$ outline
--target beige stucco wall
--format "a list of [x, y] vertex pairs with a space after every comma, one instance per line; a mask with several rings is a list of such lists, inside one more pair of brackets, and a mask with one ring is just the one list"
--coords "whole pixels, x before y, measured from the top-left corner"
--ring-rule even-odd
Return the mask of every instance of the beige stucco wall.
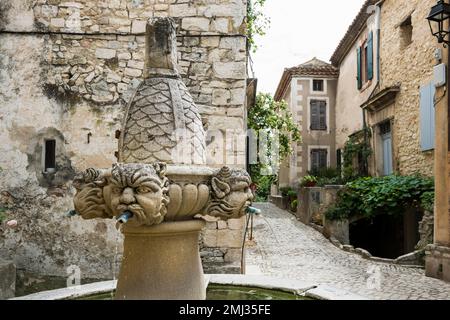
[[[383, 3], [381, 11], [381, 89], [398, 84], [402, 87], [393, 106], [393, 137], [394, 169], [401, 174], [408, 174], [419, 173], [427, 175], [433, 175], [433, 168], [434, 152], [422, 152], [420, 142], [420, 87], [430, 82], [433, 77], [433, 66], [437, 64], [433, 54], [438, 45], [436, 39], [431, 35], [428, 23], [426, 19], [431, 7], [436, 3], [432, 0], [420, 0], [406, 1], [388, 0]], [[412, 43], [403, 50], [400, 46], [400, 28], [397, 26], [411, 14], [413, 28]]]
[[[302, 137], [302, 141], [293, 145], [293, 154], [281, 163], [279, 177], [279, 186], [284, 187], [288, 186], [297, 187], [299, 182], [302, 177], [308, 174], [310, 157], [309, 158], [309, 151], [311, 147], [318, 146], [325, 148], [329, 151], [329, 159], [328, 164], [331, 168], [336, 166], [335, 127], [336, 116], [335, 112], [336, 100], [336, 79], [319, 77], [311, 77], [307, 78], [297, 77], [293, 77], [285, 93], [283, 98], [287, 103]], [[327, 101], [328, 114], [327, 112], [328, 131], [313, 131], [309, 130], [309, 104], [311, 99], [323, 99]], [[322, 79], [326, 84], [326, 92], [320, 93], [312, 92], [312, 79]]]
[[[377, 17], [375, 13], [367, 22], [367, 26], [360, 34], [355, 42], [342, 61], [340, 67], [340, 72], [337, 85], [336, 108], [336, 149], [343, 149], [348, 138], [348, 136], [362, 129], [363, 127], [363, 115], [360, 106], [369, 98], [377, 84], [377, 67], [378, 69], [377, 52], [378, 39], [377, 32]], [[374, 78], [363, 86], [362, 90], [358, 90], [357, 83], [357, 49], [367, 37], [370, 31], [373, 31], [374, 37]]]
[[[82, 277], [111, 278], [117, 246], [120, 260], [121, 237], [116, 234], [113, 221], [84, 221], [77, 217], [70, 219], [64, 217], [64, 213], [71, 209], [74, 192], [70, 182], [75, 172], [91, 167], [109, 167], [116, 161], [114, 153], [118, 149], [114, 131], [120, 127], [124, 109], [133, 91], [142, 79], [144, 64], [144, 27], [148, 17], [169, 15], [174, 17], [178, 26], [178, 44], [181, 72], [183, 79], [200, 109], [205, 125], [209, 131], [233, 129], [244, 131], [246, 80], [246, 43], [243, 24], [246, 11], [246, 2], [230, 0], [214, 1], [166, 1], [84, 0], [68, 2], [58, 0], [22, 1], [0, 1], [0, 123], [0, 205], [7, 208], [7, 219], [18, 219], [19, 228], [13, 231], [0, 225], [0, 257], [14, 260], [19, 268], [42, 274], [66, 276], [66, 268], [73, 263], [81, 267]], [[238, 224], [242, 227], [242, 221], [232, 221], [229, 225], [211, 221], [204, 235], [208, 239], [203, 244], [205, 261], [239, 263]], [[57, 139], [58, 171], [54, 180], [42, 174], [41, 160], [43, 139], [51, 137]], [[213, 142], [208, 145], [208, 159], [217, 159], [217, 152], [222, 155], [216, 166], [221, 166], [225, 161], [224, 143], [217, 145]], [[245, 155], [245, 144], [241, 143], [231, 153]], [[225, 237], [221, 234], [228, 230], [232, 236]], [[87, 133], [92, 134], [88, 143]]]
[[[313, 77], [311, 78], [303, 78], [297, 79], [297, 105], [295, 110], [298, 118], [302, 137], [302, 142], [297, 145], [297, 167], [296, 178], [297, 182], [310, 171], [310, 149], [317, 147], [327, 148], [328, 152], [328, 167], [336, 168], [336, 150], [335, 146], [336, 118], [336, 85], [337, 79]], [[310, 130], [310, 99], [326, 99], [327, 103], [327, 131], [314, 131]], [[312, 92], [312, 83], [311, 79], [323, 79], [326, 84], [326, 92], [322, 93]]]

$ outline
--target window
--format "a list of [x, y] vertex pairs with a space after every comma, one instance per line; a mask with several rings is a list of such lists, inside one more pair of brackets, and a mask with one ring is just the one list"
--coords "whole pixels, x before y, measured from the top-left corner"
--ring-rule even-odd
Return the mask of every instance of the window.
[[45, 155], [44, 164], [44, 171], [47, 172], [54, 172], [56, 168], [56, 141], [54, 140], [45, 140], [45, 144], [44, 157]]
[[400, 41], [401, 49], [405, 49], [408, 45], [412, 43], [412, 39], [413, 29], [411, 16], [409, 16], [405, 21], [400, 24], [400, 37], [401, 37]]
[[373, 32], [370, 32], [367, 39], [361, 46], [357, 48], [357, 86], [360, 91], [366, 83], [373, 79]]
[[313, 91], [316, 92], [324, 92], [324, 80], [313, 80]]
[[393, 168], [392, 145], [392, 140], [391, 123], [389, 120], [384, 122], [379, 125], [379, 132], [381, 137], [382, 149], [382, 174], [385, 176], [393, 174]]
[[435, 86], [431, 83], [428, 84], [420, 88], [420, 127], [421, 147], [422, 151], [427, 151], [435, 149], [435, 111], [434, 104]]
[[311, 100], [310, 117], [310, 130], [327, 130], [327, 108], [326, 101], [320, 100]]
[[311, 164], [311, 171], [313, 172], [317, 172], [328, 167], [328, 151], [325, 149], [312, 149], [311, 152], [311, 160], [310, 158]]
[[337, 167], [338, 171], [341, 171], [342, 165], [342, 151], [341, 149], [337, 149], [336, 154], [337, 163]]

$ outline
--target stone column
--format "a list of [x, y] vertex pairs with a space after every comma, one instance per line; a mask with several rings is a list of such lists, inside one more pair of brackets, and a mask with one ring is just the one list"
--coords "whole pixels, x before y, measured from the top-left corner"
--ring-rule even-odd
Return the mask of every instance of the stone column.
[[[434, 217], [434, 244], [427, 247], [426, 254], [426, 275], [432, 277], [450, 281], [450, 216], [449, 212], [450, 188], [450, 182], [449, 175], [450, 171], [449, 160], [449, 123], [449, 110], [450, 106], [448, 96], [448, 91], [444, 98], [435, 106], [436, 114], [436, 131], [435, 135], [436, 139], [435, 154], [435, 192], [436, 190]], [[448, 48], [443, 50], [443, 60], [447, 65], [447, 71], [449, 67], [449, 51]], [[444, 95], [444, 88], [439, 88], [436, 93], [437, 98]], [[450, 75], [448, 71], [447, 74], [447, 88], [449, 87]], [[447, 24], [444, 28], [448, 28]]]
[[120, 300], [204, 300], [206, 296], [205, 285], [198, 244], [199, 234], [205, 223], [203, 220], [195, 220], [179, 222], [167, 222], [157, 226], [149, 227], [130, 228], [125, 225], [123, 231], [125, 238], [124, 243], [123, 260], [118, 281], [115, 299]]

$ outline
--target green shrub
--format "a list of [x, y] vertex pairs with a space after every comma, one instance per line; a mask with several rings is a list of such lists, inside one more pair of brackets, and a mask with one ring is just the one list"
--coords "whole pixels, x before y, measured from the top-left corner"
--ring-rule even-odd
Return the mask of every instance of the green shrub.
[[434, 204], [435, 192], [430, 191], [428, 192], [424, 192], [421, 197], [421, 207], [425, 210], [431, 212], [435, 211], [434, 210]]
[[392, 176], [373, 178], [361, 178], [346, 184], [345, 188], [338, 193], [337, 203], [325, 213], [327, 219], [334, 220], [349, 218], [358, 215], [362, 215], [368, 218], [384, 213], [392, 215], [399, 214], [403, 214], [406, 208], [414, 206], [417, 207], [423, 207], [423, 203], [428, 206], [430, 205], [425, 203], [432, 197], [431, 194], [434, 193], [434, 183], [433, 179], [419, 176]]
[[279, 189], [282, 196], [284, 197], [288, 197], [289, 195], [293, 190], [291, 187], [283, 187]]

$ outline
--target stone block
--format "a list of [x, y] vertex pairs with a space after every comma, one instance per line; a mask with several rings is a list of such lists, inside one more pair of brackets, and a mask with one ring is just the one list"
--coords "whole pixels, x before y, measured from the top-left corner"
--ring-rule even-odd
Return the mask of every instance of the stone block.
[[203, 236], [203, 242], [204, 246], [213, 248], [218, 246], [218, 231], [216, 230], [205, 229]]
[[238, 248], [242, 247], [243, 237], [243, 232], [238, 230], [218, 230], [217, 233], [217, 247], [226, 248]]
[[65, 27], [65, 20], [61, 18], [52, 18], [50, 21], [50, 26], [53, 27], [57, 28], [61, 28]]
[[231, 104], [236, 105], [243, 105], [245, 101], [246, 97], [246, 93], [244, 89], [232, 89], [231, 92]]
[[246, 75], [246, 66], [245, 62], [214, 62], [213, 65], [214, 74], [219, 78], [226, 79], [245, 79]]
[[201, 46], [204, 47], [218, 47], [220, 42], [220, 38], [218, 37], [202, 37], [201, 40]]
[[127, 66], [130, 68], [139, 69], [143, 69], [144, 67], [144, 63], [143, 61], [129, 60]]
[[227, 229], [227, 222], [220, 220], [217, 223], [217, 228], [220, 230]]
[[131, 58], [131, 54], [128, 52], [122, 52], [124, 53], [119, 53], [118, 55], [118, 59], [121, 60], [130, 60]]
[[132, 24], [131, 33], [135, 34], [144, 33], [145, 33], [146, 29], [146, 25], [147, 23], [146, 21], [138, 20], [133, 20]]
[[226, 105], [230, 104], [231, 100], [231, 94], [229, 90], [223, 89], [215, 89], [213, 90], [212, 99], [212, 104], [215, 105]]
[[184, 17], [195, 16], [196, 14], [196, 8], [188, 3], [184, 3], [180, 4], [172, 4], [169, 9], [169, 15], [172, 17]]
[[215, 18], [211, 23], [211, 30], [219, 33], [228, 33], [229, 29], [229, 20], [225, 18]]
[[240, 249], [228, 249], [224, 257], [225, 262], [239, 262], [241, 259], [242, 250]]
[[245, 217], [243, 217], [239, 219], [232, 219], [228, 220], [228, 228], [231, 230], [242, 230], [244, 229], [244, 225]]
[[130, 68], [126, 68], [124, 72], [125, 74], [126, 75], [132, 77], [140, 77], [142, 74], [142, 70]]
[[112, 49], [101, 48], [97, 48], [95, 54], [97, 58], [104, 59], [111, 59], [115, 57], [116, 55], [116, 50]]
[[204, 32], [209, 31], [210, 20], [202, 17], [188, 17], [182, 19], [182, 29], [189, 31], [202, 31]]
[[15, 296], [16, 276], [16, 267], [12, 261], [8, 261], [0, 260], [0, 300], [12, 298]]

